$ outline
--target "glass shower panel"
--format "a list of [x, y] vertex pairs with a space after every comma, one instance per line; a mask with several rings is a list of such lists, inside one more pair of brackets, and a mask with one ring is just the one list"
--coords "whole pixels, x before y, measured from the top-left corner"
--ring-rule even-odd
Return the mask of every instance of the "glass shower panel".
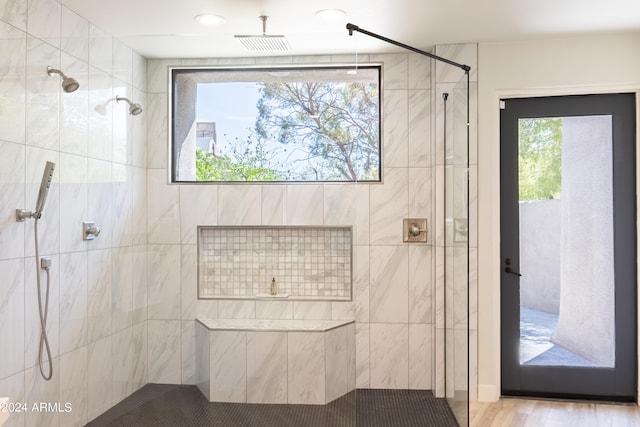
[[443, 85], [442, 101], [446, 107], [446, 117], [442, 117], [444, 124], [445, 190], [444, 194], [445, 212], [445, 333], [445, 377], [446, 399], [459, 424], [463, 426], [468, 426], [469, 386], [469, 196], [469, 178], [468, 83], [466, 74], [461, 71], [461, 79], [457, 84]]

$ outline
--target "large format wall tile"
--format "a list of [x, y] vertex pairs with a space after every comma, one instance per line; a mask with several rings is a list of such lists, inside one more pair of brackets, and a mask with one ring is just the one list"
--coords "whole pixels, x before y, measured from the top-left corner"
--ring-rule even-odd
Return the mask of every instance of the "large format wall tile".
[[148, 320], [148, 358], [149, 382], [153, 383], [176, 384], [181, 384], [181, 354], [180, 350], [181, 322], [178, 320]]
[[371, 279], [370, 296], [370, 318], [372, 322], [408, 322], [408, 247], [402, 246], [372, 246], [370, 253], [370, 275]]
[[23, 209], [32, 210], [34, 201], [29, 201], [29, 207], [25, 203], [25, 179], [23, 171], [25, 170], [25, 145], [0, 141], [0, 150], [3, 154], [0, 158], [0, 180], [3, 189], [0, 193], [0, 206], [7, 207], [0, 217], [0, 260], [22, 257], [25, 255], [25, 227], [32, 227], [31, 223], [16, 223], [15, 209]]
[[287, 403], [287, 332], [247, 332], [247, 363], [246, 367], [247, 377], [247, 403]]
[[[0, 20], [0, 50], [3, 60], [0, 64], [0, 94], [3, 104], [3, 112], [0, 116], [0, 140], [21, 143], [25, 143], [25, 126], [16, 126], [16, 123], [25, 123], [25, 108], [26, 88], [25, 84], [26, 70], [26, 60], [27, 54], [26, 49], [27, 41], [26, 34]], [[27, 5], [24, 1], [19, 0], [18, 3]]]
[[212, 331], [210, 335], [210, 397], [210, 401], [245, 403], [247, 402], [247, 333], [243, 331]]
[[408, 389], [409, 348], [408, 324], [391, 324], [371, 323], [370, 328], [370, 388]]
[[25, 307], [24, 259], [17, 259], [0, 261], [0, 275], [7, 286], [3, 287], [3, 291], [0, 295], [0, 334], [3, 338], [3, 345], [0, 354], [0, 378], [8, 377], [24, 370]]
[[317, 333], [292, 332], [287, 334], [288, 338], [287, 348], [288, 352], [288, 360], [287, 369], [288, 375], [287, 389], [288, 395], [287, 402], [291, 404], [315, 404], [326, 401], [325, 394], [325, 360], [324, 356], [325, 346], [325, 334]]

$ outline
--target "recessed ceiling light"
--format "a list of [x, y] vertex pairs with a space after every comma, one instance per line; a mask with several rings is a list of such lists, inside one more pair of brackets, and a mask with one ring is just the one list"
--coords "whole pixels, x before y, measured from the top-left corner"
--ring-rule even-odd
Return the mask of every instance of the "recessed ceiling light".
[[200, 14], [193, 17], [197, 22], [203, 25], [210, 26], [214, 26], [223, 24], [225, 22], [225, 18], [221, 16], [213, 14]]
[[333, 21], [340, 20], [346, 18], [347, 14], [344, 10], [336, 9], [325, 9], [319, 10], [315, 13], [315, 16], [321, 19], [329, 21]]

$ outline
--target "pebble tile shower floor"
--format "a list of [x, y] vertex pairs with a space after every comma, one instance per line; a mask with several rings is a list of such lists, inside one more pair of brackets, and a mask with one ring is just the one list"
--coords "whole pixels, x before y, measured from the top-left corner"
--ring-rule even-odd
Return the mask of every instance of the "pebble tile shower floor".
[[431, 392], [412, 390], [378, 390], [360, 389], [350, 393], [326, 405], [288, 405], [209, 403], [195, 386], [148, 384], [91, 422], [86, 426], [151, 426], [155, 427], [168, 426], [271, 427], [354, 427], [358, 426], [375, 427], [452, 427], [458, 426], [445, 400], [434, 398]]

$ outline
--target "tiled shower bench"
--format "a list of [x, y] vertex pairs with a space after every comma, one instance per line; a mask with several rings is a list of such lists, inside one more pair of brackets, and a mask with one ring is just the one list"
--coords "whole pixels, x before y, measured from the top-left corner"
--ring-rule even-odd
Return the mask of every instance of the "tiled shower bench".
[[315, 404], [326, 404], [355, 389], [355, 321], [305, 320], [210, 319], [196, 319], [196, 376], [198, 389], [212, 402]]

